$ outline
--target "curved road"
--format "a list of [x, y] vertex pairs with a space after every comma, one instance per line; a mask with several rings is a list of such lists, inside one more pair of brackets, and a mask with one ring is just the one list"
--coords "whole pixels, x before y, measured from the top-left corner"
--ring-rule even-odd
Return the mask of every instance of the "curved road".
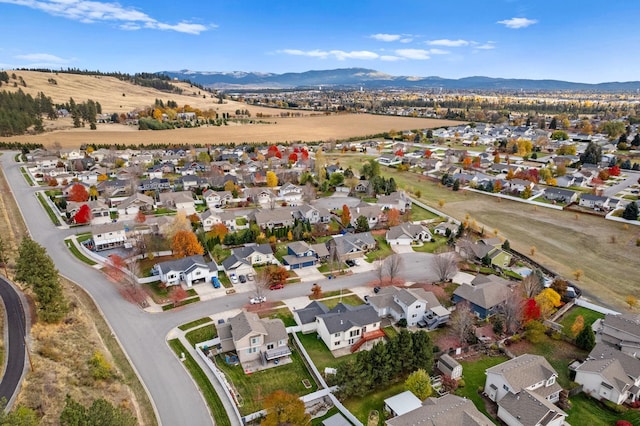
[[0, 276], [0, 296], [4, 303], [6, 313], [8, 332], [8, 340], [4, 345], [9, 349], [6, 353], [7, 360], [6, 369], [0, 385], [0, 399], [5, 398], [8, 403], [7, 407], [11, 406], [14, 398], [17, 394], [17, 389], [21, 382], [26, 366], [26, 348], [25, 344], [26, 334], [26, 318], [22, 303], [18, 292], [6, 278]]
[[[20, 165], [13, 160], [15, 153], [0, 156], [0, 164], [21, 210], [27, 226], [33, 238], [45, 247], [61, 273], [84, 288], [94, 299], [132, 362], [156, 407], [160, 422], [165, 425], [212, 425], [213, 421], [206, 405], [196, 386], [165, 342], [166, 335], [178, 325], [206, 316], [243, 306], [247, 301], [246, 294], [240, 293], [185, 306], [179, 310], [155, 314], [150, 314], [123, 300], [113, 284], [106, 279], [103, 274], [76, 259], [65, 246], [63, 240], [66, 236], [76, 234], [75, 230], [62, 230], [55, 228], [34, 195], [37, 188], [28, 187], [20, 171]], [[431, 256], [423, 253], [402, 254], [404, 261], [404, 277], [410, 281], [436, 279], [430, 264]], [[338, 279], [319, 281], [325, 291], [351, 288], [375, 280], [375, 272], [368, 272]], [[283, 299], [310, 295], [310, 284], [286, 286], [276, 294]]]

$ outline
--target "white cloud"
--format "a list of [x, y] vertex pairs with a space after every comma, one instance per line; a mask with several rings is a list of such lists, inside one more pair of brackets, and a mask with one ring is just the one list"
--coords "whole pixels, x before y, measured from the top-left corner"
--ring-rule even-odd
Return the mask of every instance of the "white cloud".
[[429, 52], [428, 50], [420, 49], [399, 49], [395, 51], [397, 56], [408, 59], [421, 60], [425, 60], [430, 59]]
[[369, 37], [379, 41], [390, 42], [397, 41], [401, 39], [403, 37], [400, 35], [395, 34], [391, 34], [377, 33], [379, 34], [374, 34]]
[[445, 55], [450, 54], [450, 52], [446, 50], [434, 48], [435, 49], [429, 49], [428, 52], [433, 55]]
[[495, 48], [495, 42], [491, 41], [488, 42], [484, 44], [479, 44], [474, 46], [475, 49], [488, 50], [490, 50]]
[[425, 42], [429, 45], [438, 46], [453, 47], [457, 47], [466, 46], [470, 44], [470, 42], [466, 40], [460, 39], [456, 40], [444, 39], [440, 39], [436, 40], [433, 40]]
[[404, 38], [399, 40], [402, 43], [409, 43], [413, 41], [413, 38]]
[[143, 12], [122, 6], [118, 3], [109, 3], [87, 0], [0, 0], [0, 3], [8, 3], [23, 6], [42, 11], [48, 14], [86, 23], [93, 23], [101, 21], [107, 21], [122, 22], [119, 26], [122, 29], [131, 30], [144, 28], [160, 30], [167, 30], [190, 34], [198, 34], [216, 26], [207, 26], [199, 24], [194, 24], [182, 21], [177, 24], [172, 24], [160, 22]]
[[497, 21], [497, 23], [505, 25], [508, 28], [514, 29], [525, 28], [538, 22], [539, 21], [531, 19], [523, 18], [512, 18], [507, 20]]
[[380, 55], [380, 60], [389, 62], [393, 62], [398, 61], [403, 59], [398, 56], [390, 55], [382, 55], [381, 57]]
[[324, 59], [331, 57], [338, 60], [354, 59], [367, 60], [379, 59], [381, 56], [374, 52], [368, 51], [353, 51], [333, 50], [329, 51], [319, 50], [313, 50], [307, 51], [296, 49], [285, 49], [278, 52], [296, 56], [303, 56], [314, 57]]
[[61, 64], [65, 64], [70, 62], [70, 60], [62, 58], [58, 56], [50, 54], [44, 53], [33, 53], [31, 54], [17, 55], [16, 58], [18, 59], [25, 60], [31, 62], [50, 63]]

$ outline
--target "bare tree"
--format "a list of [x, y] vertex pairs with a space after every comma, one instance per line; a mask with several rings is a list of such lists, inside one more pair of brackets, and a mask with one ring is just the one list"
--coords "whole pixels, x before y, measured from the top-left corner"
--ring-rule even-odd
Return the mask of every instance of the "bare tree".
[[449, 323], [459, 340], [461, 344], [466, 343], [472, 339], [475, 329], [474, 325], [475, 321], [475, 318], [470, 306], [467, 302], [461, 302], [456, 305], [456, 308], [452, 315]]
[[316, 198], [316, 192], [317, 192], [315, 188], [311, 182], [307, 181], [305, 185], [302, 188], [302, 196], [304, 201], [308, 203]]
[[395, 277], [396, 278], [400, 273], [403, 267], [404, 262], [402, 258], [398, 254], [394, 254], [390, 256], [385, 260], [385, 269], [389, 277], [392, 284]]
[[268, 273], [266, 269], [261, 269], [257, 274], [254, 279], [253, 286], [254, 293], [257, 298], [261, 298], [265, 296], [270, 284], [270, 278]]
[[505, 288], [504, 291], [508, 293], [504, 303], [499, 307], [498, 312], [503, 319], [506, 332], [512, 334], [520, 328], [524, 310], [524, 301], [519, 289], [511, 289]]
[[472, 248], [475, 243], [468, 237], [463, 237], [458, 239], [456, 243], [458, 253], [466, 260], [471, 260], [475, 258], [474, 252]]
[[532, 273], [524, 278], [521, 283], [521, 287], [526, 298], [530, 298], [534, 297], [542, 290], [543, 286], [539, 279], [536, 275]]
[[455, 276], [458, 271], [456, 256], [455, 252], [446, 252], [435, 255], [433, 258], [434, 269], [437, 275], [440, 282], [444, 282], [451, 279]]
[[378, 257], [376, 261], [375, 268], [375, 272], [379, 282], [381, 285], [385, 275], [384, 260], [380, 257]]

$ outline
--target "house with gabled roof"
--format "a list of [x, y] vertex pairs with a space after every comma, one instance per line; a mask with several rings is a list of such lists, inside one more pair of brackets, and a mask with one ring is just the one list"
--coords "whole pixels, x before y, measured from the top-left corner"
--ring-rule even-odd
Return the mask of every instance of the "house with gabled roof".
[[477, 261], [481, 261], [487, 257], [489, 259], [491, 266], [503, 269], [509, 266], [512, 258], [511, 254], [501, 249], [502, 241], [498, 238], [487, 238], [476, 242], [474, 244], [460, 245], [456, 245], [455, 251], [460, 253], [466, 258]]
[[139, 211], [146, 212], [152, 211], [155, 207], [154, 199], [144, 194], [136, 193], [117, 204], [117, 209], [118, 215], [121, 220], [126, 220], [133, 219], [137, 215]]
[[471, 285], [467, 284], [460, 285], [453, 293], [453, 302], [456, 304], [463, 302], [469, 303], [471, 309], [479, 318], [484, 319], [493, 315], [497, 312], [500, 306], [511, 296], [512, 292], [510, 286], [510, 282], [494, 275], [483, 276], [479, 275], [472, 281]]
[[484, 393], [493, 401], [498, 403], [498, 417], [508, 425], [535, 426], [541, 424], [557, 426], [562, 426], [567, 414], [553, 404], [559, 400], [559, 395], [562, 388], [557, 382], [558, 374], [545, 358], [538, 355], [524, 354], [487, 369]]
[[296, 242], [289, 243], [287, 247], [287, 255], [283, 256], [283, 264], [291, 269], [299, 269], [316, 265], [318, 258], [314, 249], [310, 245], [303, 241], [294, 241]]
[[288, 345], [288, 335], [282, 319], [260, 319], [256, 313], [243, 311], [231, 318], [225, 323], [216, 326], [220, 340], [221, 352], [228, 352], [234, 351], [246, 374], [266, 368], [289, 363], [291, 351]]
[[335, 249], [336, 254], [341, 261], [361, 257], [369, 251], [375, 249], [377, 243], [370, 232], [339, 235], [334, 235], [331, 240], [327, 241], [326, 245], [329, 252]]
[[390, 228], [386, 234], [386, 239], [389, 245], [400, 245], [409, 246], [414, 243], [427, 242], [431, 240], [432, 236], [428, 228], [423, 225], [406, 222]]
[[108, 223], [106, 224], [94, 227], [92, 231], [92, 236], [95, 249], [97, 251], [105, 250], [124, 246], [127, 239], [123, 223]]
[[269, 229], [291, 227], [294, 225], [293, 208], [289, 207], [279, 207], [272, 209], [264, 209], [253, 212], [252, 214], [257, 225], [262, 229]]
[[597, 399], [606, 399], [616, 404], [621, 404], [625, 402], [634, 402], [640, 398], [640, 359], [627, 354], [612, 346], [602, 343], [597, 343], [590, 353], [586, 361], [575, 368], [575, 382], [581, 384], [584, 392]]
[[606, 314], [604, 318], [596, 321], [592, 326], [596, 336], [596, 341], [605, 343], [618, 349], [624, 353], [635, 357], [640, 358], [640, 314], [624, 314], [620, 315], [614, 314]]
[[286, 203], [291, 206], [299, 205], [302, 201], [302, 189], [299, 187], [290, 183], [286, 183], [279, 188], [278, 195], [278, 200]]
[[183, 211], [188, 216], [196, 213], [195, 205], [195, 201], [191, 192], [192, 191], [181, 191], [177, 192], [166, 192], [159, 195], [160, 204], [166, 208], [178, 211], [178, 212]]
[[446, 317], [442, 323], [447, 322], [449, 315], [448, 309], [443, 308], [433, 293], [420, 288], [399, 288], [394, 286], [382, 287], [378, 293], [369, 297], [368, 302], [376, 311], [381, 318], [389, 316], [393, 318], [396, 322], [402, 319], [406, 319], [408, 326], [415, 326], [418, 322], [423, 320], [428, 313], [435, 311], [441, 315]]
[[385, 215], [381, 206], [376, 204], [372, 205], [363, 202], [351, 210], [351, 225], [355, 227], [357, 225], [357, 221], [360, 216], [366, 217], [369, 228], [372, 229], [382, 222], [385, 216]]
[[375, 341], [384, 338], [385, 334], [380, 327], [380, 319], [375, 309], [368, 305], [351, 306], [340, 302], [333, 308], [326, 313], [316, 316], [316, 329], [320, 337], [324, 342], [328, 349], [333, 352], [342, 349], [348, 348], [353, 352], [359, 349], [367, 342], [371, 344]]
[[326, 209], [321, 207], [317, 207], [311, 206], [307, 204], [302, 204], [293, 209], [292, 213], [294, 218], [303, 221], [307, 222], [311, 224], [324, 223], [329, 223], [331, 219], [331, 213]]
[[171, 189], [171, 184], [168, 178], [152, 178], [151, 179], [143, 180], [139, 184], [137, 189], [142, 192], [149, 191], [166, 191]]
[[206, 210], [200, 214], [200, 221], [205, 232], [209, 232], [215, 225], [222, 223], [222, 221], [218, 214], [210, 210]]
[[406, 211], [411, 209], [411, 201], [404, 191], [395, 191], [388, 195], [382, 195], [378, 196], [377, 203], [383, 209], [390, 209], [394, 208], [398, 210], [404, 214]]
[[317, 331], [316, 318], [317, 316], [328, 313], [329, 309], [323, 302], [313, 301], [303, 308], [299, 309], [294, 309], [293, 314], [297, 325], [301, 327], [301, 331], [305, 334], [311, 333]]
[[556, 201], [562, 203], [571, 203], [576, 201], [578, 196], [577, 192], [569, 190], [558, 188], [545, 188], [543, 197], [550, 201]]
[[227, 274], [234, 273], [241, 275], [248, 273], [253, 272], [253, 266], [278, 263], [269, 244], [248, 244], [244, 246], [232, 249], [231, 255], [222, 262], [222, 265]]
[[424, 424], [426, 426], [448, 426], [453, 425], [476, 426], [492, 426], [494, 423], [477, 409], [474, 404], [470, 399], [465, 398], [451, 394], [448, 394], [438, 398], [434, 397], [430, 397], [423, 401], [421, 406], [396, 417], [388, 419], [385, 424], [388, 426], [412, 426]]
[[187, 257], [158, 263], [152, 269], [159, 275], [161, 279], [167, 286], [178, 285], [183, 281], [189, 288], [198, 283], [210, 282], [213, 277], [217, 277], [219, 268], [215, 261], [206, 262], [201, 254]]

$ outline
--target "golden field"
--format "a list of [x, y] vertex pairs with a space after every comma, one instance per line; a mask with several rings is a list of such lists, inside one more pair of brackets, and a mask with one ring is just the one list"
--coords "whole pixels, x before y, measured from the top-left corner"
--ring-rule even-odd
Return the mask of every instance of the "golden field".
[[[318, 115], [307, 111], [302, 111], [303, 117], [275, 118], [281, 112], [295, 112], [299, 111], [251, 106], [226, 99], [224, 104], [217, 104], [217, 98], [204, 98], [196, 93], [200, 90], [185, 83], [174, 83], [192, 95], [178, 95], [161, 92], [154, 89], [138, 86], [109, 77], [17, 71], [16, 76], [22, 76], [27, 84], [22, 90], [33, 95], [42, 92], [56, 103], [65, 103], [72, 96], [77, 103], [91, 99], [100, 103], [104, 113], [121, 113], [151, 106], [158, 99], [176, 101], [180, 106], [187, 105], [204, 110], [213, 109], [219, 113], [226, 112], [234, 114], [237, 109], [248, 109], [254, 119], [258, 113], [275, 117], [259, 119], [264, 123], [243, 125], [231, 123], [227, 126], [216, 126], [158, 131], [138, 131], [137, 127], [114, 124], [101, 124], [94, 132], [87, 128], [73, 129], [70, 118], [51, 121], [45, 119], [44, 126], [49, 131], [40, 135], [29, 135], [0, 138], [0, 140], [39, 143], [47, 146], [57, 142], [63, 147], [76, 147], [84, 143], [109, 144], [113, 143], [130, 144], [164, 143], [173, 144], [260, 143], [275, 143], [299, 141], [309, 142], [333, 139], [342, 139], [377, 134], [394, 130], [400, 131], [404, 130], [430, 128], [460, 124], [455, 121], [419, 118], [355, 114]], [[18, 90], [4, 84], [0, 90]], [[54, 78], [58, 84], [48, 83], [48, 78]]]

